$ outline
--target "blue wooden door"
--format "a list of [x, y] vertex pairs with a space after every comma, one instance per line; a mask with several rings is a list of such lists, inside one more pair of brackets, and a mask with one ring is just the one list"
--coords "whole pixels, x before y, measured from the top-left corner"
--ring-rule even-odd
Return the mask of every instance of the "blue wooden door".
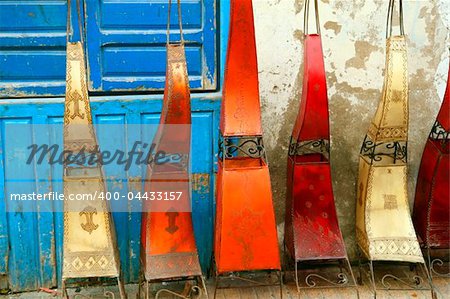
[[[90, 1], [86, 2], [88, 56], [90, 67], [90, 89], [94, 91], [130, 91], [157, 90], [164, 87], [165, 71], [165, 54], [167, 11], [167, 1], [135, 0], [137, 1]], [[215, 0], [191, 0], [181, 2], [183, 17], [184, 38], [186, 42], [186, 52], [191, 89], [196, 90], [216, 90], [216, 47]], [[178, 27], [178, 15], [177, 10], [173, 5], [171, 21], [172, 40], [179, 40]]]
[[[61, 278], [62, 214], [48, 212], [44, 206], [37, 205], [35, 212], [24, 212], [24, 203], [9, 201], [12, 193], [29, 193], [62, 192], [62, 169], [61, 165], [25, 164], [27, 156], [24, 148], [36, 140], [53, 144], [62, 144], [62, 131], [60, 126], [52, 126], [50, 132], [29, 125], [26, 130], [11, 133], [11, 126], [31, 124], [62, 124], [65, 81], [66, 1], [50, 0], [0, 1], [0, 284], [6, 278], [12, 291], [34, 290], [40, 287], [57, 287]], [[133, 139], [151, 142], [154, 132], [144, 125], [141, 130], [128, 124], [146, 124], [157, 123], [162, 105], [162, 92], [165, 69], [165, 26], [167, 10], [167, 0], [155, 1], [85, 0], [82, 9], [82, 20], [88, 60], [89, 84], [95, 124], [117, 125], [112, 133], [101, 126], [97, 132], [101, 149], [121, 147], [125, 152]], [[211, 260], [214, 208], [214, 175], [220, 103], [217, 78], [218, 63], [216, 62], [217, 36], [216, 0], [182, 0], [183, 17], [190, 82], [194, 92], [192, 96], [193, 123], [192, 132], [192, 194], [194, 226], [203, 271], [209, 270]], [[138, 277], [140, 240], [140, 213], [113, 213], [125, 282], [136, 282]], [[127, 172], [115, 165], [106, 165], [105, 170], [109, 191], [125, 194], [140, 190], [144, 169], [134, 164]], [[177, 13], [173, 6], [172, 31], [176, 33]], [[19, 186], [13, 181], [26, 176], [30, 181]], [[152, 91], [152, 95], [144, 95], [142, 91]], [[137, 201], [128, 205], [139, 205]], [[55, 201], [54, 206], [63, 204]], [[195, 95], [195, 89], [202, 92]]]
[[[2, 199], [0, 226], [0, 249], [7, 258], [7, 265], [0, 264], [0, 270], [8, 276], [10, 287], [13, 291], [33, 290], [39, 287], [56, 287], [60, 279], [62, 239], [62, 213], [50, 213], [36, 206], [34, 212], [29, 212], [25, 202], [11, 200], [11, 194], [19, 194], [36, 192], [43, 194], [50, 191], [62, 193], [62, 165], [37, 164], [35, 160], [31, 165], [26, 164], [28, 153], [26, 149], [35, 140], [51, 144], [62, 144], [62, 126], [51, 126], [49, 130], [42, 130], [40, 126], [30, 126], [34, 124], [62, 124], [63, 104], [32, 104], [0, 105], [0, 127], [3, 138], [0, 144], [0, 151], [3, 155], [0, 173], [4, 174], [4, 179], [0, 185], [0, 192]], [[192, 198], [194, 225], [201, 263], [205, 271], [209, 270], [212, 248], [214, 197], [214, 181], [213, 171], [215, 158], [217, 134], [220, 101], [195, 98], [193, 102], [192, 151]], [[125, 103], [121, 100], [110, 100], [92, 103], [95, 123], [104, 125], [97, 131], [101, 150], [121, 149], [124, 153], [130, 149], [134, 140], [140, 140], [151, 143], [154, 132], [147, 129], [153, 127], [134, 125], [129, 124], [158, 124], [160, 108], [162, 104], [160, 100], [136, 100]], [[132, 212], [118, 212], [113, 214], [116, 228], [123, 272], [126, 282], [136, 282], [138, 278], [140, 241], [140, 213]], [[108, 190], [126, 196], [128, 192], [137, 192], [142, 190], [141, 180], [145, 175], [145, 169], [139, 165], [134, 165], [126, 172], [118, 164], [111, 164], [104, 167]], [[128, 202], [130, 211], [135, 210], [131, 205], [140, 205], [139, 201]], [[18, 179], [30, 181], [26, 184], [17, 184]], [[7, 244], [1, 242], [8, 238]], [[20, 137], [13, 137], [20, 132]], [[55, 202], [54, 206], [62, 203]]]
[[[123, 1], [85, 0], [81, 10], [81, 15], [86, 43], [89, 77], [89, 90], [97, 92], [106, 92], [117, 91], [133, 93], [145, 91], [160, 91], [164, 86], [166, 29], [168, 0], [156, 1], [143, 0]], [[51, 96], [64, 95], [65, 72], [66, 16], [67, 6], [65, 0], [28, 0], [10, 1], [0, 0], [0, 97]], [[217, 89], [216, 36], [216, 0], [191, 0], [182, 2], [183, 25], [190, 82], [192, 90], [212, 91]], [[173, 2], [171, 24], [172, 40], [179, 40], [177, 8]], [[72, 28], [77, 34], [76, 9], [72, 9]]]
[[41, 95], [53, 96], [64, 93], [65, 77], [65, 54], [66, 32], [66, 1], [62, 0], [48, 1], [37, 1], [33, 0], [23, 1], [2, 1], [0, 3], [0, 97], [17, 97]]

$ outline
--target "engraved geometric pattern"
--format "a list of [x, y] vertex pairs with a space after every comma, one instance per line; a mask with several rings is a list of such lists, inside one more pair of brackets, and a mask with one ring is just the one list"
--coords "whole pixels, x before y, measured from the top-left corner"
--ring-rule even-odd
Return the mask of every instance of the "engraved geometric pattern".
[[112, 258], [113, 252], [110, 253], [110, 258], [108, 259], [105, 254], [98, 254], [90, 252], [86, 252], [88, 253], [79, 254], [79, 256], [75, 256], [74, 253], [64, 257], [63, 261], [64, 271], [64, 278], [86, 277], [86, 275], [94, 277], [111, 276], [117, 276], [114, 258]]
[[370, 136], [374, 136], [378, 140], [389, 140], [396, 139], [405, 140], [407, 137], [407, 128], [403, 127], [387, 127], [377, 128], [375, 124], [371, 123], [368, 134]]
[[416, 239], [413, 238], [409, 239], [372, 239], [369, 248], [371, 256], [384, 255], [398, 255], [417, 256], [421, 256], [420, 248]]
[[397, 209], [398, 207], [396, 195], [389, 194], [385, 194], [383, 195], [384, 201], [384, 209], [392, 210], [393, 209]]
[[[72, 278], [95, 277], [118, 277], [120, 272], [119, 265], [119, 259], [114, 228], [112, 223], [111, 215], [108, 211], [108, 204], [104, 201], [95, 200], [88, 203], [80, 202], [75, 203], [69, 202], [64, 202], [64, 219], [63, 262], [63, 279]], [[86, 71], [83, 47], [82, 42], [68, 43], [67, 48], [66, 93], [64, 117], [64, 148], [73, 150], [73, 154], [79, 154], [84, 144], [84, 150], [91, 151], [98, 150], [98, 145], [92, 123], [92, 118], [86, 82]], [[105, 192], [106, 188], [100, 164], [90, 170], [96, 176], [74, 175], [66, 171], [64, 175], [64, 194], [69, 194]], [[80, 170], [84, 166], [77, 166]], [[74, 209], [82, 209], [78, 212]]]
[[[384, 91], [381, 105], [377, 114], [371, 124], [368, 133], [372, 140], [377, 141], [401, 139], [399, 140], [406, 140], [408, 131], [408, 83], [407, 60], [406, 42], [404, 38], [391, 38], [387, 40], [387, 66], [386, 64], [387, 72], [384, 87]], [[394, 79], [398, 80], [398, 77], [394, 78], [394, 55], [396, 52], [401, 54], [401, 72], [401, 89], [397, 89]], [[401, 124], [394, 125], [391, 123], [392, 119], [392, 113], [396, 113], [396, 122], [401, 120]], [[397, 107], [398, 105], [401, 105], [400, 112]]]
[[[416, 262], [423, 263], [424, 261], [414, 229], [409, 208], [408, 196], [407, 167], [406, 160], [381, 160], [389, 163], [376, 163], [375, 157], [368, 162], [361, 153], [360, 158], [360, 165], [359, 182], [366, 182], [366, 194], [362, 192], [363, 183], [358, 189], [360, 198], [357, 198], [357, 229], [356, 233], [358, 245], [369, 260]], [[393, 36], [387, 40], [386, 63], [386, 73], [380, 102], [367, 134], [371, 142], [384, 150], [394, 148], [398, 151], [398, 143], [405, 143], [401, 146], [401, 151], [406, 151], [406, 145], [408, 134], [408, 79], [406, 41], [404, 36]], [[389, 155], [384, 151], [380, 151], [380, 155]], [[397, 144], [393, 148], [390, 144]]]

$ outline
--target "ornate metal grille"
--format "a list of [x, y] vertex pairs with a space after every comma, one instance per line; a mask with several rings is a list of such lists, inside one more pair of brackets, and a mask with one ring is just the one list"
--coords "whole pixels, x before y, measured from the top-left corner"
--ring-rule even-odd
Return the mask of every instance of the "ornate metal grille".
[[440, 121], [436, 121], [433, 127], [429, 136], [430, 139], [437, 140], [441, 141], [441, 143], [445, 144], [449, 142], [450, 138], [450, 132], [445, 130], [439, 122]]
[[225, 137], [220, 134], [219, 141], [219, 159], [223, 160], [226, 159], [230, 159], [238, 157], [248, 157], [258, 159], [258, 158], [262, 159], [266, 162], [266, 154], [263, 142], [262, 136], [249, 136], [229, 137]]
[[371, 160], [371, 164], [376, 164], [384, 162], [388, 159], [390, 159], [390, 164], [403, 164], [407, 163], [407, 141], [377, 142], [379, 143], [374, 142], [366, 135], [361, 149], [360, 154], [367, 157]]
[[324, 156], [328, 161], [330, 154], [330, 143], [328, 139], [310, 140], [305, 141], [295, 142], [291, 136], [289, 148], [289, 153], [288, 151], [289, 156], [297, 156], [311, 154], [320, 154]]

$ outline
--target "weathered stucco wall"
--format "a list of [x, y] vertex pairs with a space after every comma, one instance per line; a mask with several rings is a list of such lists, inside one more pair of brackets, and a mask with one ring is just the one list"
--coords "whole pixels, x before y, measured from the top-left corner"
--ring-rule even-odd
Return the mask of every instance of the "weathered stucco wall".
[[[332, 169], [335, 197], [340, 223], [350, 256], [354, 259], [356, 252], [354, 227], [355, 217], [355, 184], [357, 177], [357, 160], [361, 144], [377, 106], [382, 88], [385, 59], [385, 28], [388, 0], [319, 0], [319, 6], [325, 64], [327, 75], [330, 114]], [[271, 171], [275, 205], [281, 240], [284, 213], [286, 162], [289, 138], [298, 109], [302, 83], [302, 72], [303, 0], [254, 0], [255, 22], [258, 53], [260, 89], [265, 140]], [[423, 147], [443, 98], [447, 76], [448, 61], [450, 0], [421, 1], [417, 0], [405, 0], [404, 5], [405, 31], [408, 37], [410, 87], [409, 168], [409, 191], [411, 205], [414, 199], [415, 184]]]

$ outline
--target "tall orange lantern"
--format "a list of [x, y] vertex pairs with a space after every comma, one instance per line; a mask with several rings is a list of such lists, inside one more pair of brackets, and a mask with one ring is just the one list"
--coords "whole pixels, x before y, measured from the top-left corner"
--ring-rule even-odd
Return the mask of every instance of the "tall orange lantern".
[[334, 201], [329, 154], [330, 147], [329, 116], [326, 78], [320, 32], [320, 27], [318, 7], [318, 0], [314, 0], [317, 34], [308, 34], [309, 0], [304, 4], [304, 70], [302, 98], [296, 122], [292, 132], [289, 150], [287, 168], [287, 189], [284, 244], [290, 257], [294, 260], [295, 280], [299, 291], [300, 286], [298, 266], [303, 263], [320, 262], [324, 263], [335, 262], [345, 266], [346, 271], [342, 271], [342, 266], [339, 272], [328, 271], [328, 275], [308, 274], [303, 278], [307, 288], [333, 285], [339, 287], [356, 285], [346, 251], [345, 246], [339, 226]]
[[[388, 12], [385, 79], [381, 99], [362, 146], [359, 159], [359, 174], [357, 186], [356, 219], [356, 235], [359, 248], [368, 262], [372, 287], [375, 294], [378, 289], [413, 289], [432, 290], [431, 283], [424, 261], [412, 222], [407, 190], [408, 178], [407, 148], [409, 116], [409, 95], [407, 61], [407, 44], [403, 26], [403, 9], [401, 0], [399, 10], [400, 35], [392, 36], [392, 28], [395, 0], [390, 0]], [[374, 271], [374, 265], [378, 265], [387, 262], [413, 266], [418, 270], [404, 277], [400, 277], [390, 270], [385, 270], [383, 275], [378, 271]], [[401, 282], [401, 287], [395, 286], [393, 282]]]
[[217, 182], [217, 205], [215, 225], [214, 254], [215, 261], [216, 287], [220, 288], [219, 279], [223, 278], [229, 273], [234, 273], [233, 278], [239, 279], [238, 273], [244, 271], [269, 270], [281, 271], [275, 218], [273, 206], [269, 171], [263, 144], [261, 122], [256, 48], [252, 0], [231, 0], [230, 27], [220, 125], [220, 137]]
[[[191, 208], [190, 179], [189, 171], [191, 132], [191, 112], [189, 83], [182, 28], [180, 0], [177, 1], [181, 42], [177, 43], [170, 43], [170, 26], [171, 0], [168, 6], [167, 45], [167, 57], [166, 80], [160, 123], [153, 141], [155, 148], [155, 159], [149, 162], [144, 189], [147, 199], [143, 205], [141, 236], [141, 267], [143, 274], [146, 299], [150, 296], [149, 284], [155, 282], [164, 282], [180, 280], [197, 280], [197, 285], [192, 284], [185, 292], [177, 295], [187, 297], [202, 294], [207, 297], [206, 287], [202, 275], [193, 228]], [[163, 288], [156, 293], [156, 297], [163, 293], [174, 294], [174, 291]], [[160, 153], [164, 153], [165, 157], [163, 163], [159, 162], [157, 157]], [[157, 200], [159, 195], [167, 200]], [[177, 200], [171, 200], [172, 194]]]
[[427, 250], [428, 261], [431, 275], [450, 277], [450, 273], [445, 273], [444, 262], [437, 257], [432, 260], [431, 251], [443, 251], [447, 257], [450, 246], [450, 98], [450, 66], [446, 90], [443, 102], [436, 120], [425, 146], [417, 181], [415, 200], [413, 214], [413, 219], [416, 231], [418, 235], [421, 246]]

